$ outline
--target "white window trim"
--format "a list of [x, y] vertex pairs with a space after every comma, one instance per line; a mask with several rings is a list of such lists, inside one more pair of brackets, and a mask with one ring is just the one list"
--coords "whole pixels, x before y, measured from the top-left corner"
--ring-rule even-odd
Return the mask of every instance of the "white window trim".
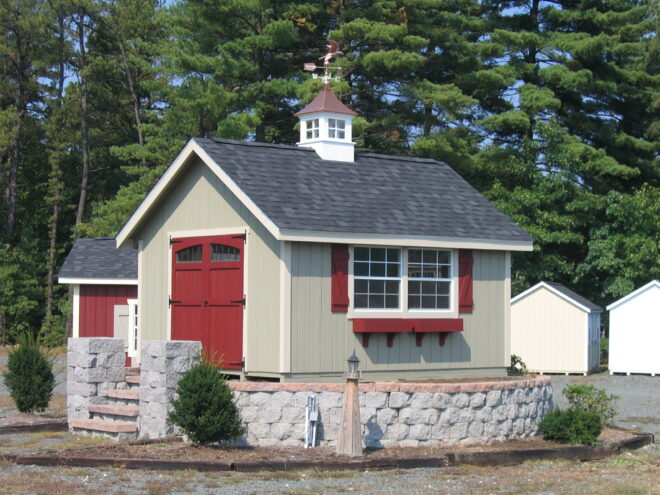
[[458, 250], [441, 248], [437, 249], [450, 251], [451, 257], [450, 276], [451, 274], [450, 309], [408, 309], [408, 248], [417, 249], [418, 246], [401, 247], [401, 278], [400, 309], [358, 309], [354, 308], [354, 247], [387, 247], [379, 245], [361, 245], [349, 245], [349, 271], [348, 275], [349, 293], [349, 307], [347, 313], [347, 319], [364, 318], [423, 318], [427, 319], [436, 318], [458, 318]]
[[129, 310], [128, 330], [127, 341], [127, 352], [129, 357], [137, 357], [139, 345], [138, 340], [138, 330], [139, 330], [136, 316], [139, 317], [139, 313], [137, 313], [138, 305], [138, 299], [128, 299], [127, 302]]
[[[334, 117], [328, 117], [328, 124], [327, 135], [329, 139], [341, 141], [346, 141], [346, 129], [347, 125], [346, 120]], [[345, 128], [341, 128], [338, 126], [339, 122], [343, 122]], [[340, 132], [344, 132], [344, 137], [339, 137], [338, 135]], [[330, 122], [334, 120], [335, 126], [332, 126]], [[333, 130], [335, 134], [334, 137], [330, 135]]]

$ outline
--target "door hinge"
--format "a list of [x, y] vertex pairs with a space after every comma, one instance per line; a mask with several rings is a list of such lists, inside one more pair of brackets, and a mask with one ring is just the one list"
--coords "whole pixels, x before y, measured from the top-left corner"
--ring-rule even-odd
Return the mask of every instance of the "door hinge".
[[245, 244], [247, 236], [245, 233], [243, 234], [232, 236], [232, 238], [239, 239], [243, 239]]
[[171, 245], [177, 243], [184, 242], [181, 240], [176, 240], [172, 238], [170, 238], [169, 243]]
[[235, 304], [239, 304], [239, 303], [243, 305], [245, 309], [246, 303], [246, 299], [244, 296], [242, 299], [238, 300], [231, 300], [230, 303]]
[[245, 368], [245, 358], [243, 358], [241, 362], [230, 362], [229, 365], [234, 366], [240, 366], [241, 368]]
[[168, 305], [170, 308], [172, 304], [176, 303], [180, 303], [183, 301], [178, 300], [174, 300], [169, 297], [168, 300]]

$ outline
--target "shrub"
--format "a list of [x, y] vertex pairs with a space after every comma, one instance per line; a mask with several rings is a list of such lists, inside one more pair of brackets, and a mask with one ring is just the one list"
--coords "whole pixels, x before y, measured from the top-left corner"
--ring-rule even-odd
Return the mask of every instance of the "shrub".
[[224, 377], [215, 364], [207, 360], [195, 365], [187, 371], [179, 382], [176, 391], [179, 397], [171, 402], [173, 409], [169, 414], [168, 419], [169, 423], [178, 426], [195, 444], [205, 444], [231, 440], [238, 438], [244, 433], [239, 413], [233, 401], [233, 397]]
[[526, 365], [520, 356], [513, 354], [511, 356], [511, 362], [510, 366], [507, 370], [509, 376], [516, 375], [523, 375], [527, 374], [527, 369]]
[[543, 435], [544, 439], [566, 444], [575, 444], [592, 445], [597, 443], [597, 439], [602, 429], [602, 425], [599, 415], [593, 412], [580, 409], [572, 408], [565, 410], [557, 408], [547, 414], [539, 424], [539, 429]]
[[7, 369], [3, 374], [4, 382], [19, 412], [29, 413], [36, 411], [42, 411], [46, 409], [51, 399], [55, 380], [52, 368], [52, 359], [45, 353], [40, 348], [37, 340], [31, 332], [25, 332], [18, 337], [18, 345], [8, 354]]
[[600, 364], [605, 366], [608, 364], [609, 354], [609, 338], [607, 337], [602, 337], [600, 343]]
[[610, 422], [616, 416], [617, 411], [613, 404], [619, 397], [615, 395], [608, 395], [605, 390], [597, 388], [592, 385], [577, 384], [567, 386], [563, 389], [562, 393], [566, 398], [572, 408], [595, 413], [598, 415], [602, 423]]

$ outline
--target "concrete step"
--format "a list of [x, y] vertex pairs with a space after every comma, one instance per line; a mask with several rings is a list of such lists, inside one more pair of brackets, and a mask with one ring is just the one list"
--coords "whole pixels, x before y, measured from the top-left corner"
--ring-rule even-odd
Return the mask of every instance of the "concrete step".
[[140, 367], [127, 367], [125, 368], [126, 372], [126, 376], [135, 376], [140, 374]]
[[135, 406], [108, 405], [90, 405], [87, 412], [108, 415], [130, 417], [138, 417], [140, 412], [139, 407]]
[[139, 400], [139, 389], [114, 389], [107, 391], [107, 397], [115, 398], [119, 399], [128, 400]]
[[139, 384], [140, 382], [140, 375], [128, 375], [125, 377], [125, 381], [130, 384]]
[[137, 433], [137, 423], [95, 419], [72, 419], [68, 421], [70, 428], [87, 430], [91, 431], [109, 433]]

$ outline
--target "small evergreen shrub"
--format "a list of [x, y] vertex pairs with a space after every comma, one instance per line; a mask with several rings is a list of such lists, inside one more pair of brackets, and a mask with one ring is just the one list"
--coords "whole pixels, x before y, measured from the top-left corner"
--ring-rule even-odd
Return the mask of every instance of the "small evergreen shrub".
[[519, 375], [523, 375], [527, 374], [527, 369], [526, 365], [520, 356], [513, 354], [511, 356], [511, 362], [510, 366], [507, 370], [509, 376]]
[[52, 359], [42, 351], [37, 340], [31, 332], [25, 332], [18, 337], [18, 345], [8, 354], [7, 369], [3, 374], [4, 382], [19, 412], [29, 413], [36, 411], [42, 411], [46, 409], [52, 396], [55, 380], [52, 368]]
[[568, 401], [571, 408], [596, 413], [599, 417], [602, 423], [610, 422], [616, 416], [617, 411], [613, 404], [619, 397], [612, 394], [609, 396], [605, 390], [597, 388], [592, 385], [576, 384], [567, 386], [563, 389], [562, 393]]
[[236, 439], [243, 435], [244, 431], [238, 410], [233, 400], [233, 395], [217, 366], [207, 359], [197, 364], [187, 371], [177, 385], [178, 398], [172, 401], [173, 410], [168, 414], [168, 422], [177, 426], [196, 444], [206, 444], [232, 440]]
[[563, 410], [556, 408], [545, 416], [539, 425], [539, 429], [542, 434], [544, 439], [566, 444], [575, 444], [592, 445], [596, 444], [599, 435], [602, 429], [602, 425], [599, 415], [594, 412], [573, 408]]

